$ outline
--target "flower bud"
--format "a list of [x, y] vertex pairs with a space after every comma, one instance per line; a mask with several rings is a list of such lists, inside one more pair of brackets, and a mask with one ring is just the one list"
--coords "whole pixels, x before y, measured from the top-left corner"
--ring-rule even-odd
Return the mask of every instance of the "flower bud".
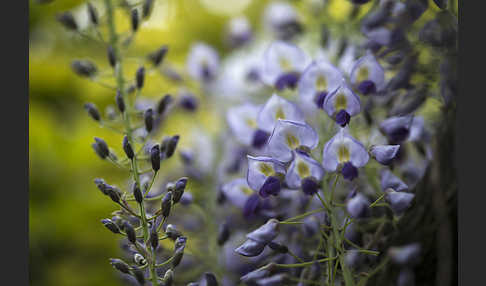
[[174, 225], [170, 224], [168, 224], [165, 230], [165, 234], [172, 240], [174, 241], [178, 239], [178, 238], [182, 236], [182, 233], [178, 230], [177, 229]]
[[87, 5], [90, 22], [95, 26], [99, 24], [99, 20], [98, 13], [95, 7], [89, 2], [88, 1]]
[[173, 100], [171, 95], [170, 94], [166, 94], [159, 102], [157, 106], [157, 111], [158, 115], [163, 115], [166, 110], [168, 106], [172, 101]]
[[159, 238], [158, 236], [156, 224], [154, 223], [151, 228], [150, 237], [149, 236], [150, 243], [152, 247], [154, 250], [157, 249], [157, 248], [159, 244]]
[[406, 245], [399, 247], [390, 247], [388, 250], [388, 254], [393, 262], [396, 264], [401, 265], [412, 265], [416, 263], [420, 253], [421, 249], [420, 244], [418, 243], [413, 243], [411, 244]]
[[121, 193], [117, 188], [109, 186], [107, 189], [108, 194], [112, 200], [113, 201], [116, 203], [119, 203], [121, 197]]
[[152, 168], [154, 171], [158, 171], [160, 168], [160, 160], [161, 162], [160, 153], [160, 148], [158, 144], [156, 144], [151, 148], [150, 152], [150, 156], [151, 160]]
[[92, 118], [96, 121], [100, 121], [101, 117], [100, 118], [100, 114], [96, 106], [92, 103], [86, 103], [84, 106], [88, 113], [91, 117]]
[[218, 283], [216, 278], [214, 274], [209, 272], [205, 272], [207, 273], [204, 273], [199, 283], [200, 286], [218, 286]]
[[174, 259], [172, 261], [172, 266], [173, 268], [177, 267], [180, 263], [183, 257], [184, 252], [183, 250], [181, 251], [176, 251], [174, 254]]
[[133, 269], [134, 267], [133, 273], [137, 281], [140, 285], [144, 285], [145, 283], [145, 279], [143, 271], [138, 268], [134, 266]]
[[153, 110], [150, 108], [144, 112], [144, 119], [145, 127], [148, 133], [152, 132], [154, 119], [153, 116]]
[[250, 239], [247, 239], [242, 245], [235, 249], [236, 250], [234, 251], [243, 256], [250, 257], [258, 256], [258, 255], [262, 253], [266, 245], [265, 243], [258, 242], [254, 240]]
[[137, 186], [136, 185], [133, 191], [134, 196], [136, 201], [140, 204], [143, 202], [143, 195], [139, 187]]
[[114, 268], [123, 273], [128, 274], [130, 273], [130, 268], [128, 264], [121, 260], [120, 259], [110, 258], [110, 263]]
[[263, 267], [257, 269], [248, 273], [240, 278], [241, 281], [245, 283], [253, 282], [259, 279], [266, 277], [272, 273], [276, 268], [275, 263], [270, 263]]
[[100, 178], [96, 178], [94, 181], [96, 185], [101, 191], [104, 195], [108, 195], [107, 186], [108, 186], [104, 181], [104, 180]]
[[72, 13], [68, 11], [67, 11], [57, 15], [57, 21], [58, 21], [66, 28], [70, 30], [77, 30], [78, 28], [78, 26], [76, 22]]
[[162, 213], [163, 217], [167, 217], [169, 216], [172, 202], [172, 192], [167, 192], [162, 201], [161, 204]]
[[174, 203], [178, 203], [180, 200], [183, 194], [186, 187], [188, 178], [186, 177], [182, 177], [176, 182], [173, 193], [173, 201]]
[[148, 55], [148, 59], [152, 62], [154, 66], [158, 66], [164, 59], [166, 54], [168, 51], [168, 47], [165, 45], [164, 45], [156, 51]]
[[94, 63], [88, 60], [76, 60], [72, 61], [71, 66], [72, 70], [79, 76], [84, 77], [90, 77], [94, 76], [97, 72], [97, 68]]
[[142, 7], [142, 16], [144, 19], [150, 16], [151, 12], [152, 12], [153, 4], [154, 1], [152, 0], [145, 0]]
[[95, 143], [93, 147], [98, 155], [103, 159], [105, 159], [109, 154], [109, 149], [107, 144], [103, 139], [96, 137], [94, 138], [95, 142]]
[[281, 253], [288, 253], [288, 247], [284, 245], [274, 242], [270, 242], [268, 245], [270, 248], [276, 252]]
[[163, 278], [164, 284], [162, 285], [166, 286], [170, 286], [173, 285], [173, 280], [174, 280], [173, 276], [173, 271], [170, 269], [168, 269], [165, 273]]
[[129, 222], [125, 222], [123, 225], [123, 229], [125, 232], [129, 241], [134, 244], [136, 243], [136, 234], [134, 229]]
[[131, 12], [131, 27], [133, 32], [136, 32], [138, 30], [139, 24], [139, 19], [138, 10], [136, 9], [132, 9]]
[[217, 241], [218, 245], [223, 245], [228, 239], [230, 235], [230, 231], [227, 223], [225, 222], [219, 226]]
[[166, 152], [166, 158], [170, 158], [174, 153], [176, 149], [179, 139], [179, 135], [174, 135], [176, 136], [171, 137], [169, 141], [168, 142]]
[[117, 89], [115, 99], [117, 106], [121, 113], [125, 112], [126, 108], [126, 106], [123, 97], [122, 93], [118, 90]]
[[278, 235], [279, 231], [279, 221], [275, 219], [269, 219], [266, 223], [257, 229], [250, 233], [246, 235], [246, 237], [255, 241], [257, 241], [264, 244], [267, 244], [273, 240]]
[[128, 138], [125, 134], [123, 141], [123, 147], [124, 151], [129, 159], [133, 159], [135, 155], [132, 147], [130, 143], [129, 142]]
[[111, 231], [116, 234], [120, 233], [120, 231], [118, 227], [112, 220], [108, 219], [102, 219], [101, 221], [105, 227]]
[[142, 65], [142, 67], [139, 67], [136, 72], [136, 86], [139, 90], [143, 87], [144, 83], [145, 73], [145, 69]]
[[110, 44], [107, 49], [107, 55], [110, 66], [114, 68], [116, 65], [116, 59], [115, 52], [112, 46]]
[[181, 236], [177, 238], [174, 244], [174, 252], [184, 250], [187, 241], [187, 237], [183, 236]]
[[145, 265], [147, 262], [145, 258], [140, 254], [139, 253], [135, 253], [134, 258], [135, 263], [141, 266]]
[[277, 274], [270, 277], [268, 277], [261, 279], [257, 281], [257, 285], [273, 286], [285, 285], [290, 282], [289, 281], [288, 278], [288, 274], [284, 273], [280, 274]]

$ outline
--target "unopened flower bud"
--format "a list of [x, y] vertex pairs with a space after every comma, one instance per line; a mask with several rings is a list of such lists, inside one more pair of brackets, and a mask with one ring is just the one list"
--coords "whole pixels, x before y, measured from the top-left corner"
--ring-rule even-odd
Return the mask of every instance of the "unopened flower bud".
[[166, 94], [159, 102], [157, 106], [157, 113], [160, 115], [164, 114], [168, 106], [172, 101], [172, 97], [170, 94]]
[[181, 251], [176, 251], [174, 254], [174, 259], [172, 261], [172, 266], [173, 268], [177, 267], [180, 263], [183, 257], [184, 252], [183, 250]]
[[263, 251], [266, 245], [267, 244], [263, 243], [251, 239], [247, 239], [242, 245], [235, 249], [235, 253], [236, 252], [241, 255], [248, 257], [252, 257], [260, 255]]
[[150, 108], [144, 112], [144, 119], [145, 127], [148, 133], [152, 132], [154, 119], [153, 116], [153, 110]]
[[182, 177], [176, 182], [173, 193], [173, 201], [174, 203], [178, 203], [180, 200], [183, 194], [186, 187], [188, 178], [186, 177]]
[[168, 217], [169, 216], [172, 202], [172, 192], [167, 192], [167, 193], [164, 197], [161, 203], [162, 214], [164, 217]]
[[151, 228], [150, 237], [149, 236], [150, 243], [152, 247], [154, 250], [158, 247], [159, 243], [159, 238], [158, 236], [156, 224], [154, 223]]
[[219, 226], [217, 241], [218, 245], [223, 245], [228, 239], [230, 235], [230, 231], [227, 223], [225, 222]]
[[123, 143], [123, 147], [124, 151], [129, 159], [133, 159], [135, 155], [132, 147], [131, 144], [130, 144], [127, 136], [124, 136]]
[[168, 142], [166, 152], [166, 158], [170, 158], [174, 153], [176, 149], [179, 139], [179, 135], [174, 135], [176, 136], [171, 137], [169, 141]]
[[98, 155], [103, 159], [105, 159], [109, 154], [109, 149], [107, 144], [103, 139], [96, 137], [94, 138], [95, 142], [95, 143], [93, 147]]
[[123, 261], [119, 259], [110, 258], [110, 263], [114, 268], [123, 273], [128, 274], [130, 273], [130, 268], [128, 264]]
[[133, 192], [135, 200], [140, 204], [143, 202], [143, 195], [139, 187], [137, 186], [136, 185]]
[[99, 21], [98, 17], [98, 13], [95, 7], [89, 2], [88, 1], [87, 5], [90, 22], [94, 25], [98, 25]]
[[137, 281], [140, 285], [145, 285], [145, 281], [144, 272], [138, 268], [136, 267], [132, 267], [134, 268], [133, 273]]
[[153, 4], [154, 1], [152, 0], [145, 0], [142, 7], [142, 16], [144, 19], [150, 16], [151, 12], [152, 12]]
[[145, 258], [140, 254], [139, 253], [135, 253], [134, 258], [135, 263], [141, 266], [145, 265], [147, 262]]
[[165, 230], [165, 234], [172, 240], [174, 241], [178, 238], [182, 236], [182, 233], [178, 230], [177, 229], [174, 225], [170, 224], [168, 224]]
[[100, 114], [96, 106], [92, 103], [86, 103], [84, 106], [84, 107], [87, 111], [90, 116], [96, 121], [100, 121], [101, 117], [100, 118]]
[[156, 51], [148, 55], [148, 59], [152, 62], [154, 66], [158, 66], [163, 60], [168, 50], [168, 46], [164, 45]]
[[139, 17], [138, 10], [136, 9], [132, 9], [131, 12], [131, 27], [133, 32], [136, 32], [138, 30], [139, 24]]
[[134, 229], [129, 222], [125, 222], [123, 225], [123, 229], [125, 232], [129, 241], [134, 244], [136, 243], [136, 233]]
[[104, 181], [104, 180], [100, 178], [96, 178], [94, 181], [96, 185], [101, 191], [104, 195], [108, 195], [107, 189], [107, 185]]
[[284, 245], [274, 242], [270, 242], [268, 245], [270, 248], [276, 252], [281, 253], [288, 253], [288, 247]]
[[162, 285], [166, 286], [170, 286], [173, 285], [173, 279], [174, 281], [173, 275], [173, 271], [170, 269], [168, 269], [165, 273], [163, 278], [164, 284]]
[[125, 112], [126, 108], [125, 101], [124, 101], [122, 93], [118, 90], [117, 89], [115, 99], [117, 106], [121, 113]]
[[246, 237], [255, 241], [267, 244], [273, 240], [278, 235], [279, 231], [279, 221], [275, 219], [269, 219], [266, 223], [257, 229], [250, 233], [246, 235]]
[[84, 77], [90, 77], [94, 76], [97, 72], [97, 68], [95, 64], [93, 62], [86, 60], [76, 60], [72, 61], [71, 66], [72, 70], [79, 76]]
[[68, 11], [67, 11], [57, 15], [57, 20], [66, 28], [72, 30], [77, 30], [78, 28], [78, 26], [72, 13]]
[[113, 201], [116, 203], [119, 203], [121, 197], [121, 193], [117, 188], [109, 186], [107, 189], [108, 194], [112, 200]]
[[216, 278], [214, 274], [209, 272], [205, 272], [207, 273], [204, 273], [199, 283], [200, 286], [218, 286], [218, 283]]
[[160, 160], [161, 162], [160, 153], [160, 148], [158, 144], [156, 144], [151, 148], [150, 152], [150, 156], [151, 160], [152, 168], [154, 171], [158, 171], [160, 168]]
[[101, 221], [105, 227], [111, 231], [116, 234], [120, 233], [120, 231], [118, 227], [112, 220], [108, 219], [102, 219]]
[[268, 277], [261, 279], [257, 281], [257, 285], [273, 286], [286, 285], [288, 282], [289, 284], [288, 274], [284, 273], [280, 273], [282, 274], [277, 274], [270, 277]]
[[276, 267], [275, 263], [270, 263], [263, 267], [257, 269], [248, 273], [240, 278], [241, 282], [248, 283], [253, 282], [259, 279], [267, 277], [276, 269]]
[[110, 66], [114, 68], [116, 64], [116, 59], [115, 52], [112, 46], [110, 44], [107, 49], [107, 55]]
[[142, 67], [139, 67], [136, 72], [136, 85], [137, 89], [141, 89], [142, 88], [144, 84], [145, 74], [145, 69], [142, 65]]

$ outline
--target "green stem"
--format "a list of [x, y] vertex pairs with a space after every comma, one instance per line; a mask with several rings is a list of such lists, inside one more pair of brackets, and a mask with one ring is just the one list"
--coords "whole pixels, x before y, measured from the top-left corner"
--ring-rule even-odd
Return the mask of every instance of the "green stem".
[[307, 262], [292, 264], [276, 264], [274, 265], [280, 268], [290, 268], [305, 267], [311, 265], [315, 263], [319, 263], [323, 262], [330, 261], [337, 259], [337, 257], [327, 257], [329, 258], [325, 258], [317, 260]]
[[380, 200], [384, 198], [385, 194], [382, 195], [378, 198], [371, 204], [370, 204], [369, 208], [371, 208], [375, 206]]
[[280, 222], [281, 223], [286, 224], [284, 223], [290, 222], [292, 221], [301, 219], [311, 215], [317, 213], [324, 211], [326, 209], [320, 208], [318, 209], [317, 209], [301, 214], [294, 217], [292, 217]]

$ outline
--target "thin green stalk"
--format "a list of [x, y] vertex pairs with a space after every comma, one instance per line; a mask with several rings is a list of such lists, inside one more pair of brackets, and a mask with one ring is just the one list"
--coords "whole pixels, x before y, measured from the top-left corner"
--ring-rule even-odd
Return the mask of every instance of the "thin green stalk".
[[284, 223], [284, 224], [292, 221], [301, 219], [311, 215], [317, 213], [324, 211], [326, 209], [320, 208], [298, 215], [293, 217], [292, 217], [280, 222], [280, 223]]
[[330, 261], [337, 259], [337, 257], [327, 257], [329, 258], [325, 258], [317, 260], [307, 262], [292, 264], [276, 264], [274, 265], [280, 268], [290, 268], [305, 267], [311, 265], [315, 263], [319, 263], [323, 262]]

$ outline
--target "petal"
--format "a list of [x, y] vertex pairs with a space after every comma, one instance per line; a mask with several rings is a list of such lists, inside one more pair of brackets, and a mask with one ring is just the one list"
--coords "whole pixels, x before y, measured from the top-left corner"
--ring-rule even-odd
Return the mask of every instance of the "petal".
[[380, 131], [386, 135], [389, 140], [394, 143], [398, 143], [402, 142], [406, 140], [410, 137], [410, 130], [414, 120], [412, 114], [407, 116], [391, 117], [386, 119], [380, 123]]
[[370, 203], [368, 199], [363, 195], [359, 193], [347, 201], [346, 205], [346, 209], [352, 218], [361, 218], [365, 216], [366, 216]]
[[273, 29], [277, 29], [283, 25], [287, 23], [297, 21], [297, 14], [293, 6], [287, 3], [281, 2], [272, 2], [265, 8], [264, 17], [264, 21], [267, 28]]
[[398, 214], [398, 215], [403, 213], [404, 212], [409, 208], [411, 203], [415, 196], [415, 195], [411, 193], [401, 192], [397, 192], [392, 189], [387, 189], [385, 192], [385, 199], [390, 205], [394, 213]]
[[316, 108], [316, 96], [321, 92], [325, 92], [330, 93], [339, 87], [344, 79], [343, 75], [337, 68], [325, 61], [318, 61], [316, 62], [312, 62], [304, 71], [300, 79], [298, 86], [299, 95], [303, 103]]
[[215, 76], [218, 70], [219, 66], [219, 58], [217, 52], [213, 48], [208, 45], [204, 43], [196, 43], [192, 46], [188, 56], [186, 64], [189, 75], [195, 79], [200, 81], [208, 79]]
[[266, 244], [255, 241], [251, 239], [247, 239], [242, 245], [235, 249], [236, 250], [234, 251], [243, 256], [250, 257], [258, 256], [258, 255], [262, 253], [266, 245]]
[[394, 159], [397, 154], [400, 147], [400, 145], [378, 145], [370, 147], [370, 151], [371, 155], [380, 163], [386, 165], [388, 165]]
[[253, 157], [247, 154], [248, 162], [248, 167], [247, 180], [248, 184], [253, 190], [258, 192], [261, 188], [269, 176], [274, 176], [278, 173], [285, 174], [285, 169], [284, 165], [280, 162], [269, 157]]
[[252, 189], [250, 189], [247, 183], [247, 180], [243, 178], [237, 178], [227, 183], [222, 186], [222, 191], [226, 198], [234, 205], [238, 207], [243, 208], [249, 196], [255, 193]]
[[296, 189], [300, 188], [302, 180], [306, 178], [311, 177], [318, 181], [322, 180], [325, 174], [325, 172], [320, 163], [308, 155], [298, 151], [299, 152], [295, 152], [295, 158], [292, 162], [288, 169], [286, 176], [286, 181], [287, 185], [291, 188]]
[[346, 128], [341, 128], [339, 132], [329, 141], [325, 145], [323, 153], [323, 166], [325, 170], [331, 172], [335, 171], [339, 164], [343, 164], [347, 162], [351, 162], [354, 167], [359, 168], [363, 166], [368, 162], [369, 158], [368, 153], [362, 143], [356, 140], [356, 139], [349, 135]]
[[270, 133], [272, 132], [279, 118], [282, 119], [304, 122], [304, 116], [301, 110], [293, 103], [275, 94], [274, 93], [265, 104], [259, 113], [257, 119], [258, 127], [261, 129]]
[[390, 247], [388, 251], [388, 254], [393, 262], [400, 265], [411, 264], [416, 261], [420, 253], [421, 248], [419, 243], [414, 243], [399, 247]]
[[401, 180], [396, 176], [389, 170], [387, 169], [383, 169], [380, 174], [381, 178], [381, 189], [385, 191], [386, 189], [391, 188], [396, 191], [399, 192], [408, 190], [408, 186]]
[[302, 146], [306, 147], [313, 150], [318, 144], [319, 137], [312, 127], [305, 123], [295, 121], [278, 119], [278, 121], [268, 142], [266, 151], [273, 158], [283, 162], [289, 162], [293, 158], [292, 151]]
[[271, 242], [272, 240], [276, 238], [279, 233], [279, 221], [275, 219], [269, 219], [266, 223], [255, 230], [246, 235], [247, 238], [254, 240], [261, 243], [267, 244]]
[[324, 101], [323, 108], [330, 117], [334, 118], [337, 112], [341, 110], [345, 110], [350, 116], [355, 116], [360, 112], [361, 108], [361, 103], [359, 97], [351, 90], [347, 84], [343, 82], [335, 91], [327, 95]]
[[365, 31], [365, 36], [372, 41], [385, 46], [389, 44], [391, 40], [392, 33], [390, 29], [383, 27], [380, 27]]
[[382, 90], [385, 84], [384, 70], [378, 62], [373, 54], [369, 51], [367, 51], [366, 55], [357, 60], [351, 71], [350, 76], [350, 80], [353, 86], [357, 86], [361, 82], [365, 80], [370, 80], [375, 83], [376, 88], [378, 91]]
[[306, 54], [298, 47], [292, 44], [281, 41], [276, 41], [271, 44], [264, 53], [263, 58], [262, 80], [267, 84], [273, 86], [278, 78], [282, 75], [289, 72], [294, 72], [301, 73], [305, 68], [308, 62]]
[[243, 144], [249, 146], [251, 145], [254, 133], [257, 128], [257, 117], [261, 107], [250, 103], [246, 103], [246, 104], [228, 109], [226, 116], [227, 121], [231, 131], [238, 141]]

